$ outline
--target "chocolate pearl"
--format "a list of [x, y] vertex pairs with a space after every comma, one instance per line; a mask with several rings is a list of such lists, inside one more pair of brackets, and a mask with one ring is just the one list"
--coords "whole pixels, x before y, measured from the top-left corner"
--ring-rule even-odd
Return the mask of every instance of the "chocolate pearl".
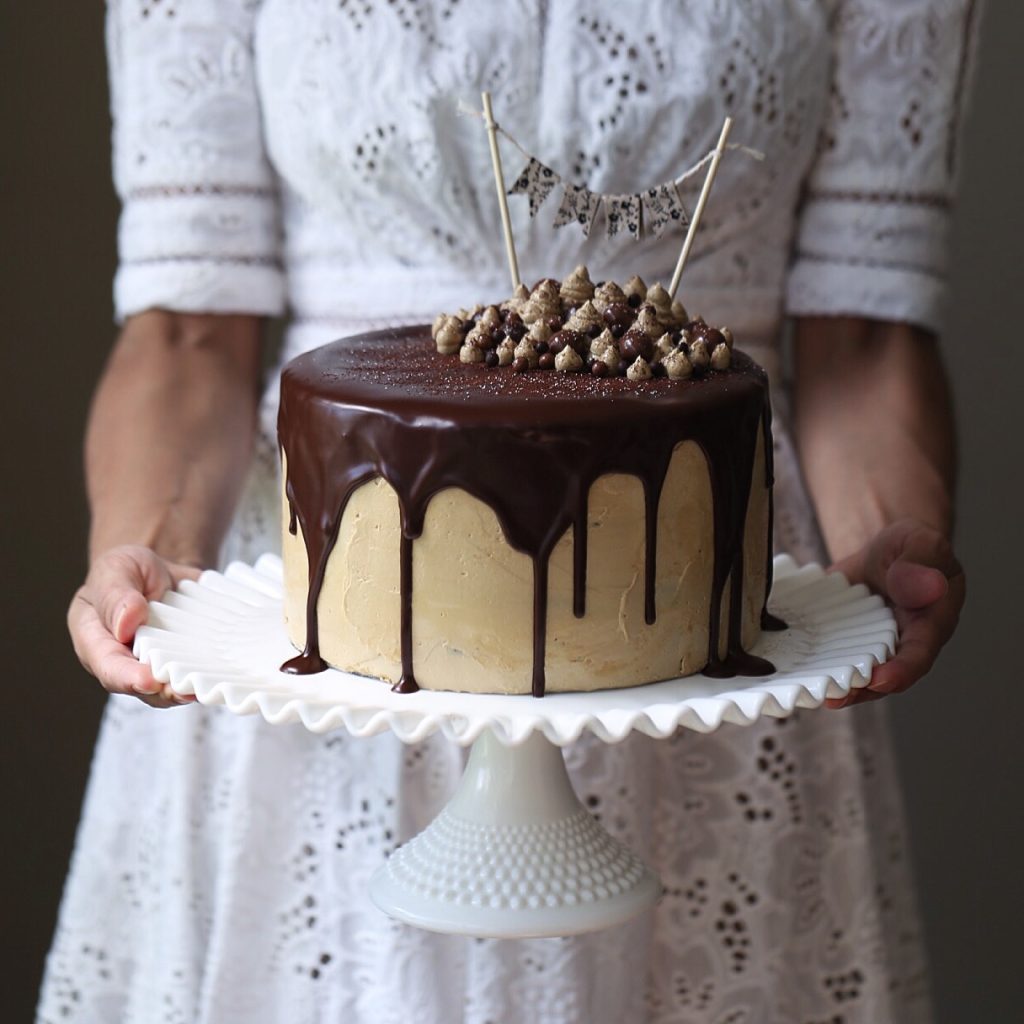
[[556, 314], [552, 314], [544, 318], [544, 321], [550, 329], [554, 332], [560, 331], [563, 325], [563, 320], [561, 316]]
[[549, 350], [540, 356], [539, 361], [539, 367], [546, 370], [554, 368], [555, 362], [555, 357]]
[[568, 346], [573, 348], [579, 354], [584, 355], [588, 348], [584, 337], [574, 330], [565, 328], [559, 331], [548, 342], [549, 351], [553, 354], [558, 354]]
[[597, 377], [605, 377], [608, 373], [608, 366], [603, 360], [595, 360], [590, 367], [591, 374]]
[[709, 328], [703, 336], [706, 340], [709, 351], [713, 352], [715, 347], [719, 344], [725, 341], [724, 337], [718, 329], [714, 328]]
[[536, 350], [539, 355], [543, 355], [548, 352], [549, 348], [548, 342], [544, 341], [540, 341], [535, 344]]
[[665, 377], [667, 374], [667, 370], [662, 362], [656, 362], [651, 364], [652, 373], [655, 378]]
[[640, 307], [642, 300], [640, 294], [634, 293], [629, 295], [627, 299], [628, 305], [634, 309], [638, 309]]
[[520, 319], [519, 322], [507, 322], [501, 329], [502, 335], [516, 342], [520, 341], [525, 335], [528, 330]]
[[516, 357], [511, 364], [513, 372], [518, 373], [524, 373], [528, 371], [529, 367], [529, 361], [524, 357]]
[[499, 358], [496, 351], [491, 350], [486, 353], [484, 361], [486, 366], [489, 368], [493, 368], [499, 366]]
[[610, 332], [615, 339], [619, 339], [626, 333], [627, 329], [626, 325], [617, 323], [610, 326]]
[[618, 344], [620, 353], [624, 359], [631, 363], [637, 358], [642, 356], [646, 361], [650, 362], [654, 352], [654, 344], [648, 335], [643, 331], [634, 329], [627, 332]]
[[519, 313], [514, 310], [508, 309], [504, 311], [503, 317], [505, 325], [522, 325], [523, 323], [522, 319]]
[[672, 331], [670, 336], [673, 342], [678, 345], [682, 339], [682, 332], [679, 330]]
[[611, 303], [606, 308], [603, 314], [604, 321], [610, 326], [621, 324], [627, 327], [633, 323], [636, 318], [636, 314], [635, 310], [625, 303]]
[[481, 339], [482, 348], [486, 351], [496, 349], [500, 342], [504, 336], [502, 328], [496, 328], [494, 331], [484, 335]]
[[604, 325], [594, 323], [588, 328], [586, 333], [591, 339], [595, 338], [603, 332]]

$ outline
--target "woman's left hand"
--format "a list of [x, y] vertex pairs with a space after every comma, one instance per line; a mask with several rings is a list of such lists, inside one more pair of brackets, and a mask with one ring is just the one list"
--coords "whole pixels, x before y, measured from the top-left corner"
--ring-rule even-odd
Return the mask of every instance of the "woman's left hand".
[[826, 701], [829, 708], [841, 708], [906, 690], [929, 671], [940, 650], [954, 632], [966, 595], [965, 575], [947, 538], [937, 530], [916, 520], [904, 519], [885, 527], [862, 549], [832, 566], [832, 571], [840, 571], [853, 583], [863, 583], [886, 600], [893, 609], [900, 633], [895, 656], [874, 669], [869, 685], [851, 692], [847, 697]]

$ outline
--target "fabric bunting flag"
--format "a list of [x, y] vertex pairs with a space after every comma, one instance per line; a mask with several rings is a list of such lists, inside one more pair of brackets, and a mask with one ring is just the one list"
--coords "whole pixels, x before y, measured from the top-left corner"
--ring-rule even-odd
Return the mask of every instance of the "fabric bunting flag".
[[528, 162], [508, 192], [509, 195], [526, 194], [529, 200], [529, 213], [531, 218], [535, 216], [541, 206], [560, 179], [556, 173], [534, 157], [530, 157]]
[[584, 237], [588, 237], [602, 200], [602, 196], [583, 187], [569, 184], [565, 186], [561, 203], [553, 227], [560, 227], [570, 223], [577, 223], [582, 227]]
[[641, 231], [641, 197], [635, 194], [630, 195], [610, 195], [604, 197], [607, 218], [606, 233], [609, 238], [617, 234], [620, 229], [626, 231], [636, 239], [640, 239]]
[[675, 183], [669, 182], [646, 190], [642, 195], [644, 211], [644, 222], [649, 231], [659, 237], [667, 227], [677, 225], [686, 226], [689, 222], [689, 217], [679, 197]]

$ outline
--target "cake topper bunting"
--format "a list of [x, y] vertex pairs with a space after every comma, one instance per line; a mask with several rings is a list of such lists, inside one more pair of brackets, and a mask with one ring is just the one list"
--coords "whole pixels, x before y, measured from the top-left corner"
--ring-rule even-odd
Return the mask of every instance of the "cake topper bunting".
[[657, 237], [661, 236], [666, 228], [675, 223], [685, 227], [690, 221], [684, 206], [680, 200], [675, 182], [670, 182], [646, 190], [641, 196], [644, 212], [644, 224], [648, 231]]
[[[561, 187], [561, 198], [553, 223], [556, 228], [573, 223], [579, 225], [585, 237], [589, 236], [603, 208], [606, 215], [605, 234], [610, 238], [624, 230], [638, 240], [643, 236], [659, 237], [673, 226], [685, 227], [687, 231], [668, 293], [674, 299], [721, 159], [726, 150], [739, 151], [757, 160], [763, 160], [765, 154], [741, 144], [727, 142], [733, 120], [727, 116], [715, 147], [675, 179], [628, 194], [605, 194], [563, 179], [559, 174], [528, 151], [494, 120], [489, 93], [484, 92], [484, 112], [460, 104], [460, 113], [483, 118], [487, 129], [514, 289], [520, 282], [506, 195], [524, 195], [528, 198], [530, 218], [534, 217], [557, 186]], [[497, 141], [499, 133], [520, 151], [528, 161], [506, 192]], [[688, 212], [679, 194], [679, 188], [702, 170], [708, 168], [692, 217]]]
[[604, 197], [607, 219], [606, 233], [609, 238], [617, 234], [620, 229], [626, 231], [638, 240], [641, 236], [641, 197], [637, 195], [610, 195]]
[[553, 170], [547, 167], [534, 157], [530, 157], [527, 164], [514, 183], [508, 194], [513, 195], [523, 194], [527, 195], [529, 202], [529, 211], [531, 218], [536, 215], [540, 207], [560, 180]]
[[557, 228], [570, 223], [578, 223], [585, 237], [589, 235], [602, 200], [601, 196], [581, 186], [569, 184], [564, 187], [562, 199], [553, 226]]

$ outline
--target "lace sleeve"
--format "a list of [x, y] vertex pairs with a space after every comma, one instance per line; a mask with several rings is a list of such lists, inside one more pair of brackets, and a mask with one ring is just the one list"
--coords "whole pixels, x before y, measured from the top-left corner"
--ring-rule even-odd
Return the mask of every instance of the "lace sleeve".
[[848, 314], [915, 323], [936, 331], [940, 326], [945, 285], [948, 222], [956, 167], [956, 144], [977, 23], [978, 0], [842, 0], [836, 13], [832, 87], [818, 156], [807, 181], [788, 286], [787, 307], [790, 314]]
[[108, 0], [107, 39], [113, 122], [114, 182], [123, 205], [119, 228], [119, 266], [115, 281], [115, 305], [118, 318], [155, 306], [189, 312], [280, 313], [285, 289], [278, 259], [278, 216], [274, 176], [264, 152], [253, 64], [253, 27], [259, 4], [250, 0]]

